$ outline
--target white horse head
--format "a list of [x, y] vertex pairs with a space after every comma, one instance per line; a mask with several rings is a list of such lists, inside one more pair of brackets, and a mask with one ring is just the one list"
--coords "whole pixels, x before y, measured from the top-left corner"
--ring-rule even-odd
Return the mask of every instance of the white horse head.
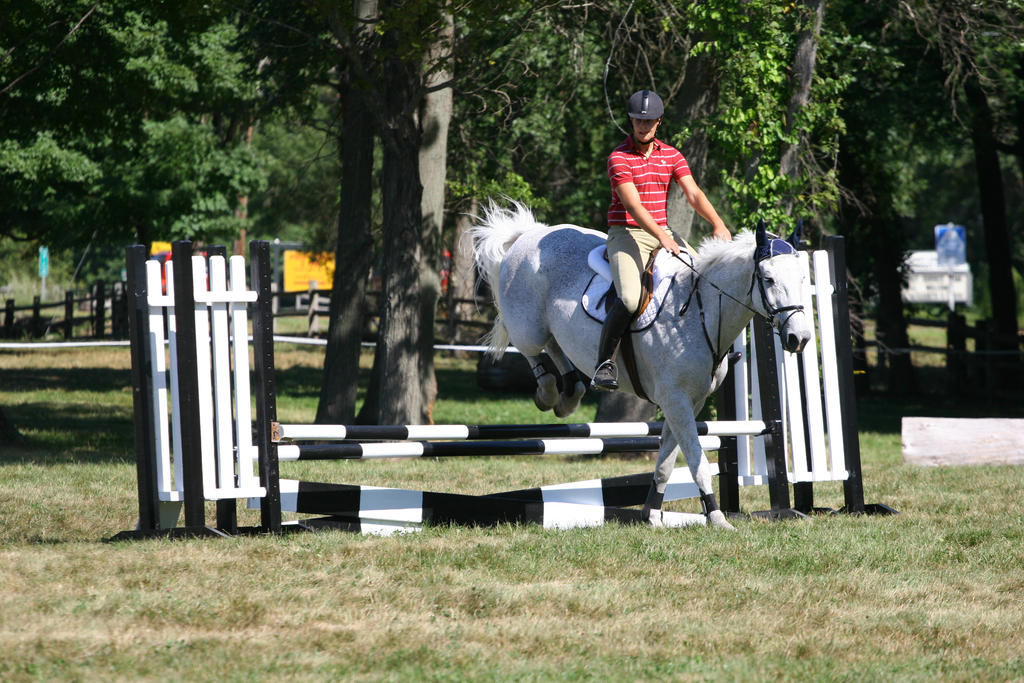
[[752, 301], [756, 310], [770, 321], [779, 334], [783, 348], [790, 352], [800, 352], [813, 337], [810, 317], [804, 310], [803, 293], [807, 283], [806, 270], [799, 261], [798, 250], [801, 228], [799, 224], [787, 240], [769, 236], [762, 221], [755, 232], [756, 246], [754, 256], [757, 263], [753, 276], [757, 292], [752, 292]]

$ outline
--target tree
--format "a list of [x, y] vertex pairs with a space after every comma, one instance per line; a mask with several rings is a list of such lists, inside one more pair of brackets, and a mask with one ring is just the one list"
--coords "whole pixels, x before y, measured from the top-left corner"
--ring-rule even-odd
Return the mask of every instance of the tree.
[[[342, 424], [354, 422], [362, 337], [364, 325], [368, 275], [375, 256], [372, 223], [374, 137], [367, 132], [373, 129], [372, 101], [364, 90], [370, 85], [357, 81], [345, 83], [338, 101], [344, 106], [338, 117], [346, 124], [341, 128], [341, 168], [344, 175], [341, 182], [335, 256], [338, 272], [346, 275], [335, 278], [331, 301], [327, 351], [324, 364], [324, 374], [316, 422]], [[377, 13], [377, 0], [362, 0], [355, 5], [356, 34], [362, 44], [372, 47], [377, 40], [372, 30], [372, 22]], [[331, 8], [327, 15], [333, 34], [345, 41], [346, 30], [335, 8]]]
[[19, 239], [44, 241], [57, 249], [88, 243], [93, 233], [105, 244], [180, 238], [221, 239], [234, 236], [244, 222], [235, 215], [241, 197], [260, 185], [262, 178], [245, 136], [256, 94], [238, 39], [237, 26], [214, 6], [186, 1], [172, 8], [157, 4], [72, 2], [57, 4], [35, 0], [11, 8], [0, 28], [5, 60], [0, 61], [0, 215], [0, 233]]
[[[919, 0], [901, 4], [902, 14], [915, 26], [923, 40], [940, 54], [945, 72], [945, 82], [955, 114], [959, 115], [959, 106], [965, 106], [964, 124], [969, 129], [974, 151], [988, 265], [988, 280], [998, 348], [1013, 350], [1018, 348], [1017, 298], [1012, 272], [1012, 244], [1008, 226], [1000, 151], [1015, 150], [1019, 155], [1021, 142], [1008, 143], [1000, 137], [1017, 134], [1022, 130], [1020, 120], [1013, 121], [1014, 115], [1020, 113], [1019, 104], [1024, 83], [1019, 82], [1020, 65], [1024, 51], [1024, 10], [1018, 2], [1004, 1], [981, 4], [957, 0], [946, 2]], [[992, 100], [1005, 97], [1012, 125], [1001, 124]]]
[[847, 238], [848, 266], [860, 283], [864, 298], [875, 300], [876, 335], [881, 358], [891, 361], [890, 388], [907, 392], [916, 385], [909, 355], [885, 355], [887, 348], [905, 348], [909, 345], [901, 293], [903, 278], [902, 263], [913, 238], [908, 229], [915, 186], [907, 181], [915, 173], [913, 149], [949, 134], [947, 118], [933, 116], [935, 106], [942, 107], [939, 71], [914, 35], [890, 27], [891, 17], [883, 3], [871, 4], [850, 3], [840, 6], [830, 17], [829, 32], [833, 37], [826, 49], [836, 52], [837, 68], [849, 76], [843, 93], [845, 129], [839, 139], [838, 175], [844, 191], [834, 227]]

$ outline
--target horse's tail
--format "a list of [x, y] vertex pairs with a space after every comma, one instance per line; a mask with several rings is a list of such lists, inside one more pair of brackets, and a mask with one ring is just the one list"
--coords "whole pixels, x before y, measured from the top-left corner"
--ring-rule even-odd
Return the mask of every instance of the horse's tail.
[[499, 359], [510, 344], [509, 334], [502, 321], [501, 306], [498, 283], [502, 261], [514, 242], [526, 231], [541, 226], [536, 220], [531, 210], [523, 204], [513, 201], [510, 208], [499, 207], [492, 199], [484, 210], [482, 219], [470, 228], [465, 238], [471, 240], [474, 259], [478, 271], [483, 279], [490, 287], [498, 312], [493, 328], [485, 335], [484, 340], [489, 347], [488, 355]]

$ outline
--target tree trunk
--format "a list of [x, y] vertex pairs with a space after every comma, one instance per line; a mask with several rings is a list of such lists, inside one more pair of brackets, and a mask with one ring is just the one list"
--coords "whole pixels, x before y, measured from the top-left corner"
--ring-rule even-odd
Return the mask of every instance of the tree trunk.
[[423, 298], [420, 267], [424, 257], [423, 238], [423, 189], [420, 178], [420, 162], [421, 132], [419, 123], [420, 63], [403, 57], [403, 33], [397, 30], [384, 33], [382, 54], [387, 55], [383, 75], [384, 107], [382, 128], [383, 156], [381, 183], [383, 214], [383, 259], [382, 306], [374, 374], [366, 402], [377, 405], [373, 422], [380, 424], [421, 424], [429, 420], [429, 407], [423, 401], [420, 343], [423, 332]]
[[[473, 224], [473, 217], [476, 213], [478, 204], [476, 198], [471, 198], [466, 211], [455, 217], [455, 233], [453, 241], [453, 255], [449, 281], [449, 287], [453, 300], [468, 300], [474, 298], [476, 281], [474, 261], [471, 242], [463, 237]], [[454, 320], [469, 320], [475, 311], [472, 303], [454, 303], [450, 312]], [[455, 343], [476, 343], [478, 340], [475, 332], [467, 332], [463, 327], [456, 327]]]
[[[399, 117], [396, 128], [385, 135], [382, 187], [384, 251], [383, 262], [383, 302], [376, 363], [378, 372], [375, 383], [378, 404], [376, 422], [380, 424], [422, 424], [429, 416], [422, 397], [419, 344], [422, 333], [422, 293], [420, 287], [420, 266], [423, 256], [420, 231], [422, 220], [420, 201], [422, 193], [418, 165], [418, 130], [413, 113]], [[392, 94], [402, 89], [401, 83], [388, 88]]]
[[901, 269], [906, 240], [897, 211], [893, 207], [892, 179], [870, 153], [861, 153], [871, 148], [861, 137], [865, 129], [860, 125], [850, 125], [850, 136], [841, 144], [839, 164], [841, 182], [858, 200], [843, 204], [840, 216], [843, 234], [857, 237], [850, 244], [848, 254], [850, 267], [869, 285], [867, 295], [877, 294], [876, 317], [876, 337], [879, 343], [879, 366], [888, 359], [890, 367], [888, 389], [897, 393], [906, 393], [915, 389], [915, 379], [909, 354], [885, 356], [885, 348], [905, 348], [909, 345], [903, 308]]
[[[878, 249], [874, 262], [874, 275], [878, 293], [876, 317], [876, 337], [879, 343], [879, 359], [885, 348], [906, 349], [909, 343], [902, 299], [902, 281], [901, 270], [904, 253], [898, 249]], [[889, 392], [897, 394], [913, 393], [917, 389], [911, 356], [905, 352], [889, 355]], [[875, 238], [873, 244], [883, 243], [892, 226], [899, 218], [879, 206], [879, 216], [869, 218]], [[886, 196], [879, 201], [889, 202], [890, 198]]]
[[[370, 109], [358, 85], [351, 84], [345, 89], [343, 118], [345, 123], [341, 151], [342, 171], [333, 285], [323, 378], [316, 418], [317, 423], [346, 424], [354, 422], [358, 384], [359, 364], [366, 305], [367, 281], [374, 256], [371, 222], [373, 159], [374, 136], [365, 133], [374, 128]], [[362, 0], [356, 8], [359, 18], [368, 18], [376, 14], [376, 0]]]
[[[421, 325], [419, 342], [420, 386], [428, 423], [432, 423], [432, 408], [437, 396], [437, 389], [434, 362], [434, 330], [437, 306], [441, 293], [440, 273], [443, 244], [442, 235], [444, 216], [447, 146], [449, 125], [453, 109], [453, 94], [450, 87], [427, 93], [420, 106], [419, 123], [422, 136], [419, 151], [419, 170], [422, 187], [421, 205], [423, 258], [420, 263]], [[427, 56], [425, 68], [444, 59], [442, 52], [452, 37], [454, 29], [453, 17], [449, 14], [444, 17], [445, 27]], [[448, 69], [438, 69], [428, 77], [426, 85], [431, 88], [450, 80], [451, 74]]]
[[[367, 297], [367, 282], [374, 255], [374, 246], [371, 234], [371, 219], [373, 138], [365, 135], [349, 135], [343, 144], [342, 159], [343, 176], [341, 186], [337, 242], [335, 254], [336, 269], [331, 298], [323, 381], [316, 419], [318, 423], [348, 424], [354, 421], [359, 369], [359, 363]], [[345, 128], [350, 131], [365, 131], [370, 122], [359, 96], [352, 88], [346, 97]]]
[[[672, 110], [672, 120], [681, 125], [692, 125], [711, 116], [717, 107], [718, 96], [719, 74], [714, 58], [705, 52], [687, 59], [683, 84], [677, 103]], [[672, 183], [669, 190], [667, 209], [669, 223], [676, 235], [692, 243], [700, 240], [694, 228], [699, 218], [676, 183]], [[705, 181], [709, 144], [709, 136], [703, 128], [698, 127], [680, 147], [699, 186]]]
[[989, 270], [988, 281], [997, 336], [995, 343], [997, 350], [1017, 349], [1017, 303], [1011, 263], [1012, 252], [1007, 226], [1003, 183], [992, 114], [987, 98], [976, 79], [972, 78], [965, 83], [965, 94], [971, 110], [971, 132], [974, 149], [984, 232], [984, 239]]
[[[794, 182], [798, 175], [799, 167], [798, 160], [801, 142], [792, 138], [796, 129], [797, 117], [800, 110], [806, 107], [809, 101], [816, 60], [818, 44], [824, 13], [824, 0], [802, 0], [803, 27], [797, 37], [796, 48], [792, 72], [793, 92], [787, 109], [785, 132], [791, 139], [783, 145], [780, 162], [780, 172]], [[791, 213], [793, 208], [793, 201], [791, 197], [787, 202], [787, 211]]]

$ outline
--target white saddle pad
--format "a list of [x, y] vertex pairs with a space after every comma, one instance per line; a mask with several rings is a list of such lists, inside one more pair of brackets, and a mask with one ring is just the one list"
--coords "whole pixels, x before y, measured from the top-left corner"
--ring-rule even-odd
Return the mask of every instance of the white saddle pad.
[[[659, 314], [666, 294], [674, 281], [674, 275], [686, 267], [665, 250], [660, 250], [656, 256], [653, 271], [653, 286], [652, 299], [647, 307], [632, 324], [631, 330], [640, 331], [650, 326]], [[610, 267], [605, 258], [605, 244], [592, 249], [588, 257], [588, 263], [595, 272], [581, 298], [581, 303], [589, 316], [602, 324], [606, 317], [605, 300], [611, 287], [612, 279]], [[692, 256], [684, 250], [679, 256], [693, 265]]]

